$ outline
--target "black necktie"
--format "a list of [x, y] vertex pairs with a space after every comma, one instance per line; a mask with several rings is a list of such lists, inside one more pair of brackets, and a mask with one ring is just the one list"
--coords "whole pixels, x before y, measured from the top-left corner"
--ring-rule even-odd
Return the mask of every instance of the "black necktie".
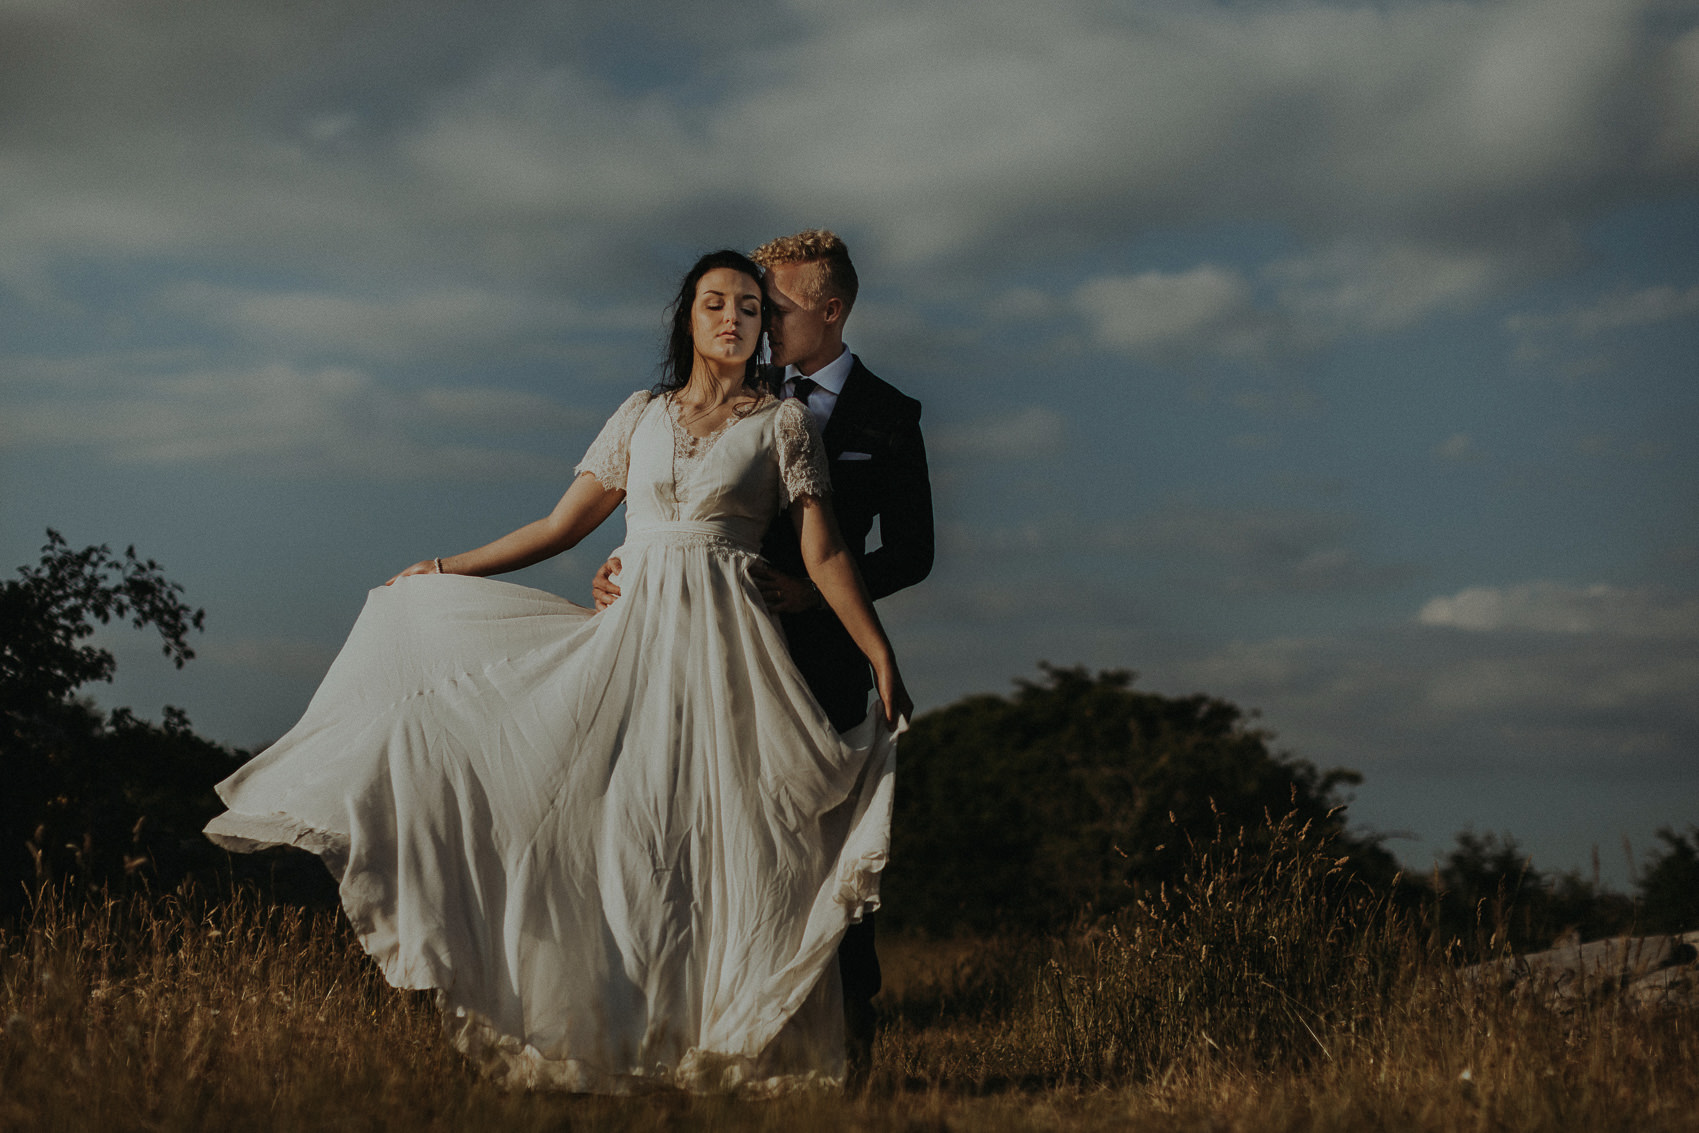
[[819, 384], [811, 378], [799, 376], [793, 382], [793, 396], [806, 402]]

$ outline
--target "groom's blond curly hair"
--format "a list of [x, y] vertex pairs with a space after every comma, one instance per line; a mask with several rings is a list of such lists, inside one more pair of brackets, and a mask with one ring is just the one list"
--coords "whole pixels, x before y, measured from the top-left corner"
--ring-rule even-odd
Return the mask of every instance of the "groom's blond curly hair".
[[765, 243], [751, 253], [750, 259], [765, 269], [788, 264], [818, 264], [806, 286], [804, 297], [811, 307], [817, 307], [826, 297], [836, 297], [842, 301], [846, 315], [853, 306], [859, 287], [859, 281], [846, 245], [834, 232], [823, 229], [807, 229], [792, 235], [775, 238]]

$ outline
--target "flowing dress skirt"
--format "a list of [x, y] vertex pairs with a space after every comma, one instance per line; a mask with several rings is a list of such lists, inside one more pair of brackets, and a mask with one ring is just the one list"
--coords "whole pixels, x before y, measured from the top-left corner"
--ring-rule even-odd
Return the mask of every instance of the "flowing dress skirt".
[[436, 990], [455, 1043], [492, 1073], [514, 1083], [617, 1093], [647, 1084], [760, 1091], [843, 1077], [843, 1039], [835, 951], [847, 924], [878, 904], [878, 874], [887, 860], [895, 739], [873, 710], [863, 724], [840, 737], [810, 696], [745, 570], [753, 556], [704, 538], [676, 534], [623, 546], [622, 598], [600, 616], [548, 593], [483, 578], [424, 575], [376, 589], [298, 726], [218, 787], [230, 810], [207, 827], [213, 840], [238, 851], [288, 843], [320, 854], [340, 881], [341, 902], [362, 943], [395, 987]]

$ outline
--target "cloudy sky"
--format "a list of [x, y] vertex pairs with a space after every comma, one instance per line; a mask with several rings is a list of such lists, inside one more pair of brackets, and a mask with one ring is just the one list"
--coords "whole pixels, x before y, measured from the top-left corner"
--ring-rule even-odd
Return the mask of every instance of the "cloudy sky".
[[[1131, 669], [1155, 692], [1208, 692], [1257, 710], [1286, 750], [1365, 773], [1350, 813], [1418, 868], [1463, 828], [1511, 832], [1545, 869], [1587, 869], [1596, 844], [1606, 880], [1627, 884], [1624, 837], [1642, 854], [1658, 827], [1699, 821], [1699, 4], [1677, 0], [1026, 2], [681, 4], [364, 2], [0, 0], [0, 564], [33, 562], [47, 527], [156, 556], [210, 614], [198, 661], [178, 674], [138, 635], [112, 635], [122, 667], [104, 702], [184, 706], [202, 732], [242, 746], [274, 739], [298, 715], [372, 585], [417, 558], [472, 547], [548, 510], [602, 418], [653, 378], [666, 293], [697, 252], [819, 224], [845, 235], [865, 281], [848, 339], [871, 368], [924, 402], [943, 539], [935, 575], [886, 611], [921, 708], [1035, 676], [1038, 661]], [[614, 529], [517, 580], [583, 599]]]

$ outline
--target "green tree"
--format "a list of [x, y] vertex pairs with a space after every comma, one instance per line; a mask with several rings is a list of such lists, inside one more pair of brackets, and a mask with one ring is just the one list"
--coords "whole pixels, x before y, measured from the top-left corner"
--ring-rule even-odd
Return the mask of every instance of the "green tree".
[[1350, 770], [1325, 771], [1269, 748], [1270, 736], [1233, 704], [1205, 695], [1171, 697], [1134, 690], [1133, 674], [1042, 666], [1042, 681], [1019, 681], [1013, 696], [975, 695], [920, 717], [902, 743], [891, 870], [886, 885], [886, 923], [940, 934], [1054, 927], [1088, 909], [1102, 914], [1128, 903], [1139, 893], [1176, 877], [1184, 864], [1187, 838], [1267, 829], [1269, 818], [1293, 814], [1335, 838], [1360, 872], [1389, 883], [1396, 865], [1376, 843], [1347, 835], [1335, 791], [1361, 778]]
[[1430, 878], [1433, 925], [1443, 944], [1459, 949], [1462, 957], [1475, 959], [1506, 949], [1517, 952], [1540, 951], [1564, 938], [1595, 939], [1631, 931], [1635, 923], [1633, 902], [1574, 872], [1549, 874], [1539, 871], [1511, 835], [1465, 831], [1458, 833], [1453, 848], [1442, 860]]
[[181, 601], [182, 587], [166, 578], [158, 562], [140, 559], [132, 546], [120, 558], [104, 545], [74, 550], [51, 529], [38, 566], [20, 568], [16, 579], [0, 581], [0, 760], [7, 788], [0, 796], [0, 909], [15, 907], [25, 889], [43, 881], [73, 879], [95, 882], [178, 873], [207, 855], [197, 840], [200, 825], [217, 809], [211, 785], [232, 767], [236, 754], [194, 735], [183, 712], [167, 706], [162, 725], [139, 720], [126, 708], [104, 715], [76, 693], [90, 682], [111, 680], [116, 666], [111, 652], [88, 643], [97, 625], [117, 621], [158, 631], [165, 656], [179, 668], [194, 656], [187, 637], [202, 628], [205, 614]]
[[1638, 882], [1643, 927], [1653, 932], [1684, 932], [1699, 929], [1699, 827], [1691, 827], [1687, 835], [1682, 835], [1667, 827], [1657, 830], [1657, 837], [1663, 844], [1663, 850], [1652, 852]]
[[1519, 950], [1548, 943], [1542, 914], [1545, 879], [1511, 836], [1492, 833], [1480, 834], [1467, 830], [1457, 833], [1454, 846], [1438, 866], [1433, 876], [1438, 928], [1443, 938], [1464, 947], [1465, 954], [1474, 957], [1506, 946]]

